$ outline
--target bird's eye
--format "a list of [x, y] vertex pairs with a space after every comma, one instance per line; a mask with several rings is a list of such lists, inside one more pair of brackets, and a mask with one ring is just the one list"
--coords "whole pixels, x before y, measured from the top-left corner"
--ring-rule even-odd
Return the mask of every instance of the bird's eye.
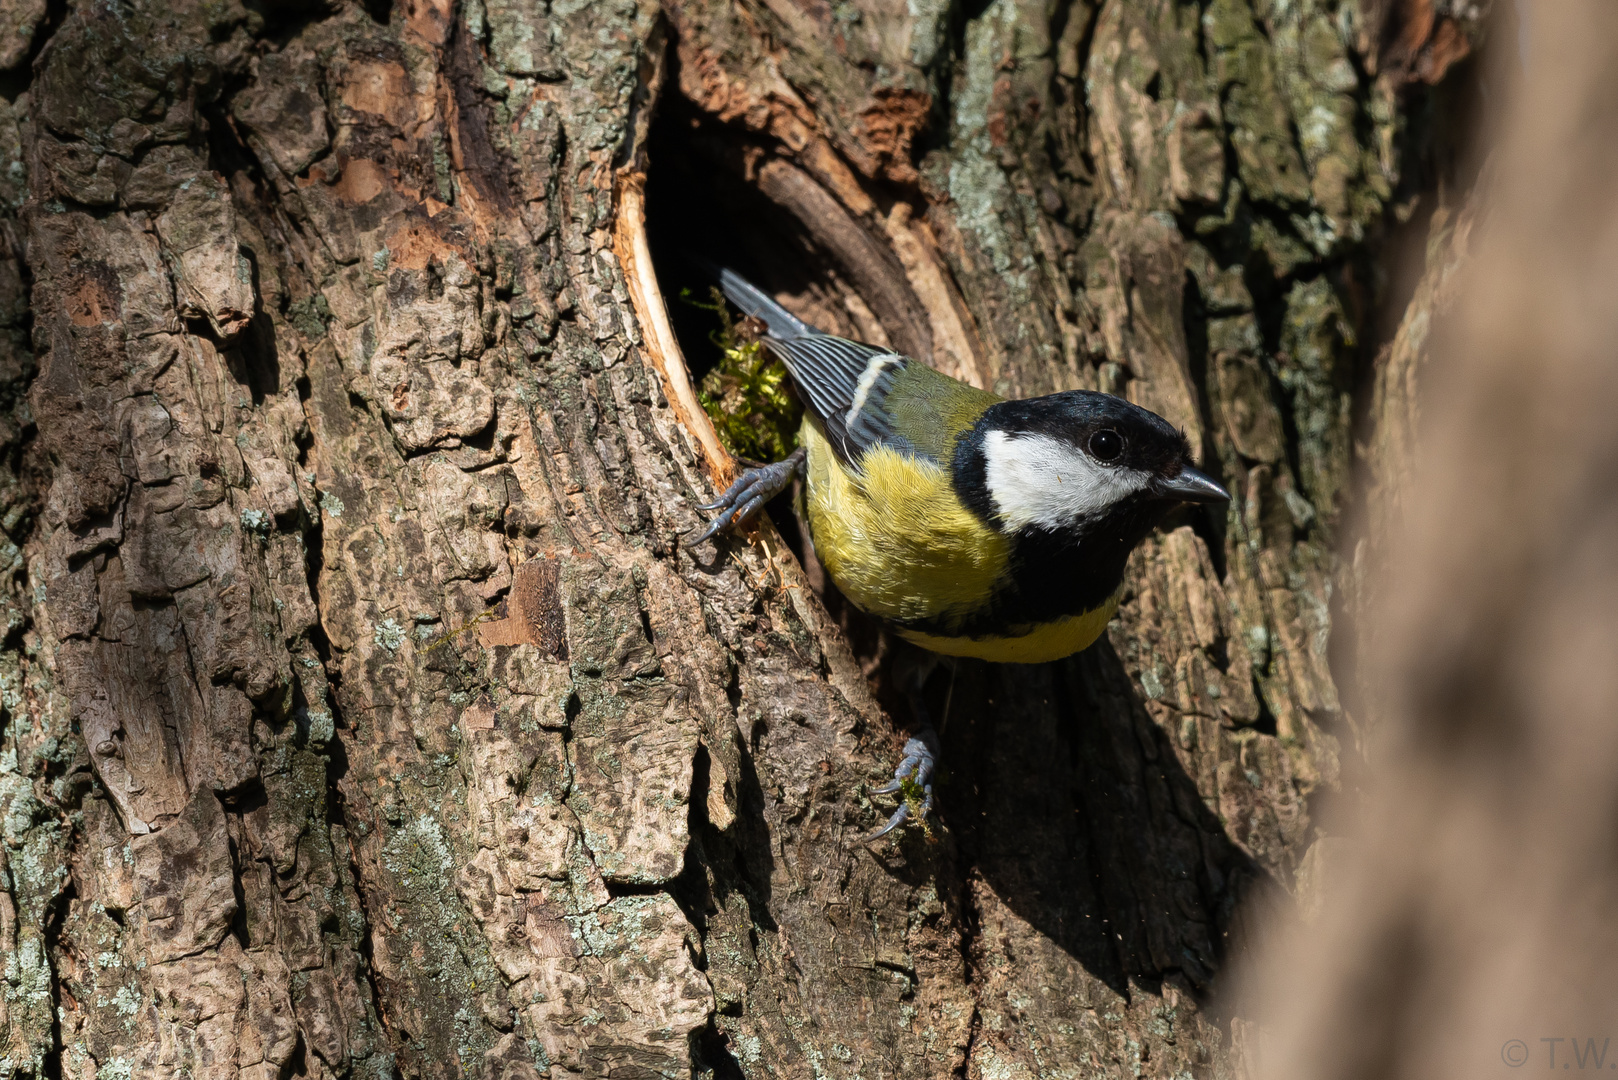
[[1111, 462], [1120, 457], [1124, 449], [1124, 439], [1116, 430], [1104, 429], [1094, 433], [1089, 440], [1089, 451], [1098, 461]]

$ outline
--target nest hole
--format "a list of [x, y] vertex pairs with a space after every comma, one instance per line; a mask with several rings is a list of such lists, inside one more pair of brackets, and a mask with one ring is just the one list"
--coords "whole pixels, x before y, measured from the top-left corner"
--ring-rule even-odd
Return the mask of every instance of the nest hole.
[[767, 197], [754, 180], [761, 164], [780, 156], [770, 142], [715, 120], [676, 95], [664, 103], [648, 134], [646, 199], [647, 238], [656, 274], [693, 381], [698, 383], [721, 360], [721, 351], [711, 338], [719, 325], [716, 314], [698, 305], [708, 304], [721, 266], [737, 271], [766, 291], [796, 315], [823, 331], [886, 344], [888, 332], [849, 282], [837, 254], [824, 249], [792, 211]]
[[[886, 346], [894, 344], [884, 321], [868, 307], [847, 266], [850, 257], [815, 241], [813, 225], [764, 193], [756, 179], [761, 167], [782, 156], [770, 142], [715, 119], [676, 94], [662, 102], [647, 138], [646, 241], [673, 329], [699, 397], [712, 392], [716, 383], [708, 377], [726, 362], [727, 339], [713, 298], [720, 267], [742, 274], [807, 323], [823, 331]], [[819, 566], [797, 507], [796, 489], [775, 498], [766, 508], [780, 533], [806, 571], [809, 581], [844, 634], [879, 696], [887, 697], [885, 672], [897, 641], [878, 623], [847, 603]]]

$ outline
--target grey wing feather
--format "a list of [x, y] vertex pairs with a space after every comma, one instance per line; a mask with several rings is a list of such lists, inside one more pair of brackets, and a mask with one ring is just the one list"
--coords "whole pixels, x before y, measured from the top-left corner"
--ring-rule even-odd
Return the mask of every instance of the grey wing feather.
[[785, 363], [804, 403], [824, 429], [834, 450], [845, 463], [854, 467], [865, 451], [876, 444], [898, 444], [885, 403], [887, 391], [908, 361], [890, 351], [818, 332], [733, 271], [720, 270], [721, 285], [726, 297], [746, 314], [763, 320], [770, 329], [763, 343]]
[[768, 325], [770, 334], [779, 338], [796, 338], [820, 333], [816, 329], [801, 321], [751, 283], [729, 269], [721, 269], [720, 274], [720, 285], [727, 298], [748, 316], [761, 319]]
[[886, 407], [886, 396], [896, 375], [908, 362], [905, 358], [872, 346], [824, 334], [785, 340], [768, 337], [763, 342], [784, 361], [805, 403], [826, 432], [834, 449], [851, 466], [872, 446], [895, 442], [891, 416]]

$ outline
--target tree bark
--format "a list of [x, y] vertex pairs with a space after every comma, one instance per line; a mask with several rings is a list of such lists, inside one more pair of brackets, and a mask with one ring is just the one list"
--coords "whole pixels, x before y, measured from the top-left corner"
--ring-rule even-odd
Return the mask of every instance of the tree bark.
[[1368, 611], [1377, 631], [1364, 637], [1361, 662], [1379, 711], [1372, 782], [1342, 839], [1330, 897], [1307, 926], [1278, 934], [1248, 986], [1276, 1037], [1266, 1046], [1264, 1077], [1444, 1078], [1616, 1068], [1610, 1055], [1618, 889], [1611, 860], [1618, 679], [1609, 658], [1618, 650], [1618, 528], [1613, 480], [1618, 453], [1618, 371], [1611, 359], [1618, 203], [1611, 180], [1618, 137], [1618, 10], [1587, 2], [1523, 7], [1489, 80], [1498, 136], [1464, 214], [1434, 230], [1427, 277], [1390, 352], [1389, 388], [1414, 374], [1425, 387], [1420, 409], [1382, 407], [1418, 459], [1412, 477], [1376, 486], [1367, 541], [1374, 549], [1378, 520], [1396, 520], [1371, 563]]
[[[1315, 835], [1309, 799], [1337, 782], [1346, 731], [1326, 653], [1352, 428], [1378, 324], [1377, 254], [1433, 177], [1430, 130], [1450, 109], [1436, 85], [1479, 40], [1479, 14], [1370, 3], [1124, 0], [956, 5], [707, 0], [423, 0], [242, 4], [229, 0], [0, 0], [25, 46], [4, 48], [0, 349], [4, 590], [0, 1076], [1227, 1076], [1243, 1067], [1208, 1000], [1239, 938], [1239, 903], [1267, 881], [1289, 889]], [[1121, 615], [1089, 653], [1035, 669], [960, 663], [949, 680], [939, 822], [872, 848], [857, 842], [887, 811], [863, 795], [895, 762], [885, 645], [799, 564], [771, 526], [694, 551], [677, 542], [731, 466], [700, 409], [660, 276], [658, 168], [704, 171], [755, 194], [762, 217], [703, 221], [720, 250], [757, 241], [747, 222], [785, 221], [796, 237], [774, 286], [791, 302], [1009, 396], [1088, 386], [1126, 394], [1182, 426], [1236, 495], [1225, 519], [1176, 518], [1135, 556]]]

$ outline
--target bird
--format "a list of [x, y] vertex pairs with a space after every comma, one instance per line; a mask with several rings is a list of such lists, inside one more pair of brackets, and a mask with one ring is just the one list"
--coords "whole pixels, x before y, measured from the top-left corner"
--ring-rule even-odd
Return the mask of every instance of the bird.
[[[1159, 415], [1115, 395], [1081, 389], [1010, 401], [945, 375], [924, 363], [883, 348], [819, 332], [731, 269], [719, 269], [720, 285], [729, 302], [767, 327], [759, 341], [784, 364], [805, 410], [797, 449], [781, 461], [747, 469], [704, 511], [720, 511], [688, 544], [704, 543], [729, 524], [746, 522], [801, 475], [808, 540], [828, 576], [853, 605], [924, 649], [944, 655], [1023, 664], [1061, 660], [1094, 644], [1118, 608], [1129, 554], [1176, 505], [1227, 503], [1229, 492], [1196, 466], [1185, 435]], [[936, 733], [926, 724], [907, 742], [893, 780], [878, 795], [920, 789], [920, 818], [932, 809], [931, 779], [940, 752]], [[905, 798], [886, 824], [865, 839], [873, 840], [900, 826], [911, 813]]]

